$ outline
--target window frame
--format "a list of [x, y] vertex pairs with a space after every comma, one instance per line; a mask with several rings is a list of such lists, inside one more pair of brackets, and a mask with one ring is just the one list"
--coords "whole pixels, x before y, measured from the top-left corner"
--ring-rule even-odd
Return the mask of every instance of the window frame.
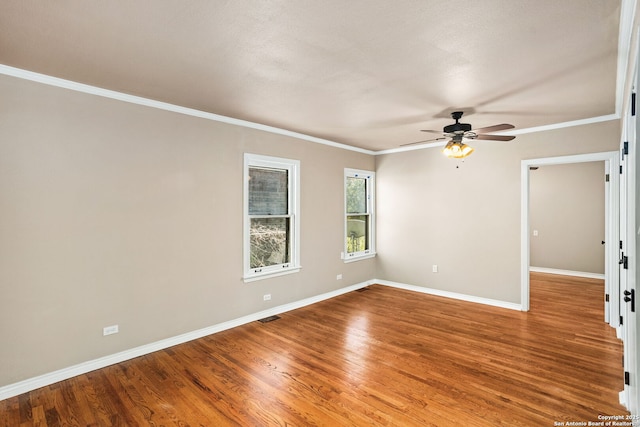
[[[244, 153], [243, 180], [243, 277], [244, 283], [298, 272], [301, 268], [300, 261], [300, 161], [296, 160], [255, 154]], [[289, 217], [290, 224], [289, 229], [289, 262], [258, 268], [251, 268], [250, 264], [251, 246], [251, 218], [256, 217], [264, 217], [264, 215], [249, 215], [249, 168], [255, 168], [287, 170], [288, 174], [288, 214], [283, 216]], [[274, 217], [282, 217], [282, 215], [275, 215]]]
[[[345, 263], [376, 257], [376, 238], [375, 231], [376, 227], [375, 210], [375, 172], [348, 168], [344, 168], [344, 181], [343, 185], [344, 193], [344, 207], [343, 211], [344, 217], [343, 242], [344, 247], [343, 252], [343, 259]], [[369, 245], [369, 249], [361, 251], [349, 253], [347, 240], [348, 222], [349, 215], [356, 215], [361, 216], [361, 213], [355, 214], [350, 214], [346, 211], [348, 206], [347, 199], [347, 188], [348, 178], [363, 178], [367, 181], [365, 185], [366, 191], [366, 213], [369, 217], [367, 229]]]

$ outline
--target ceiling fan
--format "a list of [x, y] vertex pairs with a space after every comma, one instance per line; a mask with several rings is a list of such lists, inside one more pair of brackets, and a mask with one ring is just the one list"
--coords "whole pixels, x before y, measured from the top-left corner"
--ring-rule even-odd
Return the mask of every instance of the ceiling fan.
[[430, 130], [420, 130], [424, 132], [444, 134], [444, 137], [404, 144], [403, 146], [451, 138], [442, 151], [447, 157], [460, 158], [464, 158], [472, 153], [474, 149], [463, 142], [463, 139], [470, 139], [502, 141], [512, 141], [516, 136], [498, 135], [489, 135], [488, 133], [501, 131], [514, 128], [512, 124], [500, 124], [483, 128], [473, 129], [471, 124], [463, 123], [458, 122], [464, 113], [461, 111], [455, 111], [450, 114], [455, 121], [455, 123], [445, 126], [442, 131]]

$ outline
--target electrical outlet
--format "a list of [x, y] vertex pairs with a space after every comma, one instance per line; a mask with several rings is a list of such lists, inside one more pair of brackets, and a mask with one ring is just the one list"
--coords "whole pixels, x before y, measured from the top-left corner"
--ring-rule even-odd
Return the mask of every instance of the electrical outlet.
[[119, 331], [119, 326], [117, 325], [111, 325], [113, 326], [104, 327], [103, 330], [103, 336], [105, 336], [118, 333]]
[[271, 300], [271, 294], [267, 294], [263, 295], [263, 301], [267, 301]]
[[538, 234], [538, 230], [533, 230], [533, 236], [536, 237], [537, 237], [539, 233]]
[[338, 274], [336, 277], [336, 280], [342, 280], [343, 277], [342, 274]]
[[436, 265], [432, 265], [432, 271], [433, 273], [437, 273], [438, 271], [438, 266]]

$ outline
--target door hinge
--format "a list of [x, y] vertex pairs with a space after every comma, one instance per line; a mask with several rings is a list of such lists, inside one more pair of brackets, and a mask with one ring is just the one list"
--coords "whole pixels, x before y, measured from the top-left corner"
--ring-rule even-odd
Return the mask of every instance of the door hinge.
[[619, 249], [622, 250], [623, 248], [623, 242], [621, 239], [619, 242]]
[[625, 296], [624, 296], [623, 300], [626, 302], [631, 302], [631, 312], [635, 312], [635, 291], [636, 290], [632, 289], [630, 290], [626, 290], [623, 292]]
[[630, 385], [630, 373], [627, 371], [625, 371], [624, 374], [624, 381], [625, 385]]
[[622, 152], [623, 158], [624, 160], [624, 156], [629, 154], [629, 145], [628, 141], [624, 141], [623, 144]]
[[632, 92], [631, 97], [631, 115], [634, 116], [635, 116], [636, 110], [636, 93], [634, 92]]
[[605, 174], [605, 182], [610, 182], [610, 176], [609, 174]]
[[619, 324], [621, 325], [625, 324], [623, 322], [623, 316], [621, 316], [623, 315], [619, 316]]
[[621, 164], [619, 167], [619, 173], [622, 174], [623, 174], [623, 167]]
[[610, 296], [609, 294], [605, 294], [605, 302], [609, 302], [610, 300]]

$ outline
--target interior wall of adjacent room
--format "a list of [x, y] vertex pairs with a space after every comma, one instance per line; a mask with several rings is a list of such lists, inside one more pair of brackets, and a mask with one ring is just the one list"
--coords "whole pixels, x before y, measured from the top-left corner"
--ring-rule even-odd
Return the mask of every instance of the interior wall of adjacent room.
[[[472, 141], [476, 151], [464, 160], [446, 159], [438, 149], [426, 149], [376, 156], [378, 187], [378, 248], [377, 277], [386, 280], [513, 303], [520, 303], [521, 284], [520, 279], [520, 184], [521, 160], [528, 159], [617, 150], [620, 132], [619, 122], [615, 120], [574, 127], [520, 135], [511, 143], [484, 141]], [[438, 273], [432, 273], [432, 265], [438, 265]]]
[[[346, 264], [339, 258], [343, 247], [344, 167], [373, 170], [375, 161], [372, 156], [257, 130], [192, 117], [0, 75], [3, 107], [0, 117], [0, 315], [0, 387], [80, 363], [324, 293], [373, 278], [375, 259]], [[296, 159], [301, 161], [301, 273], [248, 283], [243, 283], [243, 156], [245, 152]], [[119, 334], [102, 337], [102, 327], [119, 324]], [[268, 292], [272, 301], [262, 301]]]
[[556, 165], [544, 165], [535, 170], [530, 170], [530, 266], [600, 274], [605, 273], [605, 255], [603, 242], [605, 238], [605, 199], [604, 162], [580, 163]]

